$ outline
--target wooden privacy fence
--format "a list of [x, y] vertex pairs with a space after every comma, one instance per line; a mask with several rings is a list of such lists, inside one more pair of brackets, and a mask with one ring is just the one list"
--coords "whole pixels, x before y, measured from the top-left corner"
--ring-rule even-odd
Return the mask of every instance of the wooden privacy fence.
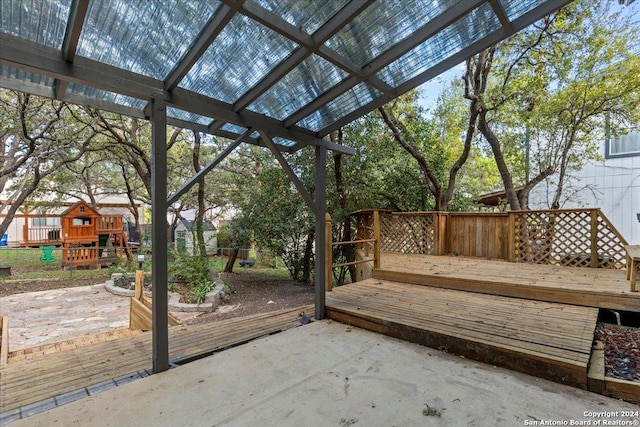
[[354, 214], [358, 240], [353, 242], [366, 259], [373, 257], [375, 265], [379, 265], [380, 252], [438, 255], [450, 254], [464, 256], [506, 260], [512, 262], [620, 269], [626, 266], [624, 247], [627, 242], [599, 209], [567, 209], [561, 210], [516, 211], [503, 213], [462, 213], [440, 212], [399, 213], [387, 211], [359, 211]]

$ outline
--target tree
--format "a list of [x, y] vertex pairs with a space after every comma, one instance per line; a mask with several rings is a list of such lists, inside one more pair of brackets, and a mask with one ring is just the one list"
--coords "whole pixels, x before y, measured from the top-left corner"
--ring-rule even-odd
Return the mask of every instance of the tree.
[[[468, 109], [466, 124], [460, 123], [461, 112], [455, 104], [455, 98], [440, 95], [437, 115], [438, 119], [427, 120], [424, 116], [424, 112], [415, 105], [416, 99], [415, 91], [412, 95], [412, 105], [407, 106], [397, 101], [378, 110], [397, 143], [413, 157], [418, 164], [422, 173], [425, 184], [433, 196], [434, 200], [434, 207], [436, 211], [447, 210], [453, 198], [459, 173], [469, 157], [476, 129], [476, 123], [479, 112], [477, 99], [471, 98]], [[479, 73], [472, 75], [468, 73], [464, 78], [480, 80], [483, 76]], [[399, 113], [406, 117], [404, 121], [400, 119], [395, 111], [396, 107], [406, 109]], [[460, 133], [465, 133], [461, 144], [459, 137]], [[482, 80], [476, 84], [485, 84]]]
[[[484, 87], [470, 86], [469, 95], [481, 100], [478, 128], [490, 145], [503, 181], [507, 198], [511, 209], [525, 209], [530, 189], [555, 174], [558, 186], [551, 207], [559, 208], [566, 176], [572, 170], [579, 168], [584, 161], [598, 157], [595, 144], [603, 134], [604, 117], [609, 114], [621, 121], [628, 120], [637, 106], [639, 88], [638, 47], [635, 41], [639, 28], [637, 23], [624, 18], [619, 12], [612, 12], [611, 2], [596, 1], [573, 3], [510, 39], [477, 55], [467, 62], [467, 70], [484, 74], [489, 84]], [[526, 128], [533, 141], [543, 141], [532, 152], [535, 169], [528, 183], [512, 171], [524, 170], [521, 154], [514, 156], [517, 160], [513, 162], [510, 153], [521, 150], [522, 132], [518, 136], [516, 130]], [[515, 189], [516, 181], [524, 183], [519, 195]]]
[[83, 109], [61, 102], [12, 91], [0, 90], [0, 116], [5, 117], [0, 137], [3, 143], [3, 154], [0, 160], [0, 189], [10, 196], [2, 202], [2, 208], [6, 215], [0, 224], [0, 234], [5, 233], [16, 212], [39, 187], [41, 183], [56, 171], [81, 158], [89, 149], [98, 132], [94, 127], [84, 121]]

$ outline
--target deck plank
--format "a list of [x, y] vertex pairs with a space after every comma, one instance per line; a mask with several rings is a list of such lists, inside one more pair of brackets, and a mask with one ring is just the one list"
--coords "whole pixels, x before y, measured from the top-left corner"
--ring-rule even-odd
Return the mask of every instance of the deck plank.
[[[144, 332], [130, 336], [94, 343], [64, 351], [44, 354], [39, 357], [15, 362], [10, 362], [0, 369], [0, 399], [4, 412], [13, 409], [108, 380], [139, 371], [152, 369], [151, 332]], [[169, 342], [170, 360], [175, 361], [186, 360], [246, 342], [259, 337], [277, 332], [299, 325], [299, 311], [313, 313], [313, 305], [244, 317], [196, 325], [180, 325], [169, 328]]]
[[598, 313], [598, 309], [453, 290], [375, 279], [367, 280], [336, 288], [326, 296], [327, 317], [436, 348], [443, 348], [450, 352], [582, 388], [587, 387], [587, 371]]

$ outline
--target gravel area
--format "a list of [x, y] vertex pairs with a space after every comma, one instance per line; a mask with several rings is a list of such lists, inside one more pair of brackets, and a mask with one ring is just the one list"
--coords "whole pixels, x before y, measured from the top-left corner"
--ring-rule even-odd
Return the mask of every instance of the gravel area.
[[640, 328], [620, 326], [604, 323], [599, 323], [596, 330], [596, 339], [604, 343], [605, 353], [605, 375], [611, 377], [631, 381], [640, 381]]

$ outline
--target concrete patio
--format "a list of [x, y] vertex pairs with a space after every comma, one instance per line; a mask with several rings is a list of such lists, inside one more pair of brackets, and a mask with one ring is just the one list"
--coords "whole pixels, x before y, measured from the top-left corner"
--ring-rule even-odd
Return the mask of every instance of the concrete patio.
[[540, 425], [540, 421], [593, 421], [598, 420], [634, 422], [634, 417], [623, 417], [621, 410], [638, 411], [638, 406], [529, 376], [486, 365], [335, 322], [324, 320], [266, 337], [214, 355], [21, 420], [11, 425], [22, 426], [58, 425], [125, 426], [151, 425], [156, 426], [270, 425], [277, 426], [409, 426], [418, 425], [467, 426], [501, 426]]

